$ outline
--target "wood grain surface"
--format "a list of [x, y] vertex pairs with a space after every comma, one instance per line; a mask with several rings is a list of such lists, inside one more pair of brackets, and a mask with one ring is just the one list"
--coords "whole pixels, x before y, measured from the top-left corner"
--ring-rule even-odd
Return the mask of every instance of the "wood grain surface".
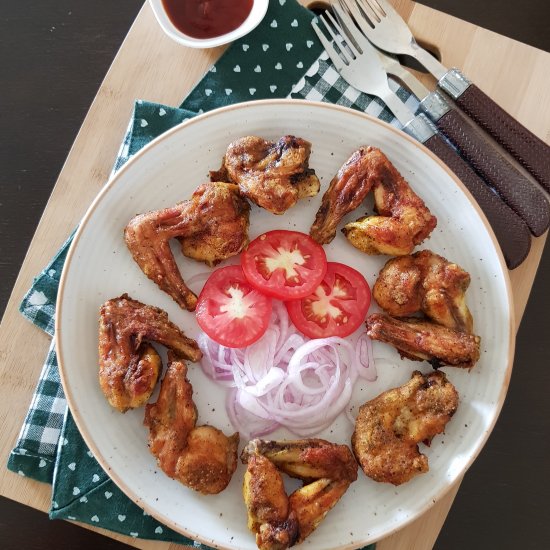
[[[2, 123], [0, 221], [2, 281], [2, 307], [13, 287], [0, 328], [0, 460], [4, 465], [21, 427], [50, 339], [20, 316], [16, 309], [25, 291], [75, 225], [108, 176], [136, 97], [177, 105], [210, 64], [220, 55], [221, 49], [202, 51], [185, 49], [163, 36], [146, 5], [138, 16], [104, 80], [77, 136], [76, 132], [104, 73], [142, 3], [138, 0], [97, 0], [91, 4], [70, 0], [21, 2], [9, 0], [2, 16], [1, 40], [2, 65], [9, 78], [1, 88]], [[455, 490], [412, 525], [379, 544], [378, 550], [442, 548], [544, 548], [548, 539], [548, 435], [550, 406], [546, 395], [549, 384], [547, 328], [549, 261], [546, 253], [518, 337], [516, 358], [509, 395], [494, 433], [464, 481], [450, 515], [436, 544], [439, 531], [453, 500]], [[542, 139], [550, 142], [550, 55], [408, 0], [395, 2], [421, 40], [438, 48], [445, 64], [459, 66], [475, 82]], [[63, 548], [108, 547], [106, 540], [63, 522], [48, 522], [45, 516], [1, 499], [0, 539], [2, 548]], [[24, 479], [0, 467], [0, 494], [44, 512], [49, 508], [50, 486]], [[511, 273], [517, 321], [523, 316], [545, 242], [546, 236], [536, 239], [526, 264]], [[108, 533], [110, 537], [141, 548], [166, 548], [170, 545], [136, 540]], [[471, 22], [476, 20], [477, 1], [460, 2]], [[40, 222], [35, 228], [62, 163], [75, 139]], [[29, 522], [43, 524], [35, 540], [24, 526]], [[550, 13], [546, 2], [537, 21]], [[429, 76], [420, 75], [426, 84], [434, 84]], [[67, 529], [63, 537], [54, 538], [60, 529]], [[36, 227], [36, 232], [23, 262], [23, 257]], [[500, 13], [507, 3], [498, 2]], [[15, 274], [22, 267], [14, 287]]]

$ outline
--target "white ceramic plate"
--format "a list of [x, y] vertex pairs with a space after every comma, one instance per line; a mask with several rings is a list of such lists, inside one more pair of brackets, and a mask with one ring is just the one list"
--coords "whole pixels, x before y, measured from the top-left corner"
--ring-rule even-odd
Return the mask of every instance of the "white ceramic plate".
[[[331, 177], [357, 147], [369, 143], [382, 149], [438, 218], [438, 226], [424, 246], [456, 262], [471, 274], [472, 281], [467, 297], [482, 344], [481, 360], [471, 372], [448, 368], [444, 369], [460, 393], [461, 403], [445, 434], [434, 439], [431, 448], [422, 448], [429, 458], [430, 471], [399, 487], [374, 482], [359, 472], [359, 478], [304, 544], [316, 549], [355, 548], [384, 537], [420, 515], [436, 502], [467, 469], [487, 439], [503, 403], [511, 370], [514, 343], [511, 298], [507, 271], [493, 235], [482, 214], [460, 182], [429, 151], [388, 124], [354, 111], [326, 104], [279, 100], [242, 104], [210, 112], [174, 128], [146, 147], [106, 185], [86, 214], [69, 253], [60, 288], [57, 310], [57, 347], [65, 392], [79, 429], [100, 464], [127, 495], [160, 521], [192, 538], [220, 548], [254, 549], [256, 541], [246, 526], [246, 513], [241, 493], [244, 466], [240, 464], [228, 488], [217, 496], [202, 496], [160, 473], [147, 446], [147, 432], [143, 425], [143, 408], [120, 415], [108, 405], [98, 386], [98, 309], [104, 301], [127, 292], [131, 297], [162, 308], [191, 336], [198, 335], [194, 315], [182, 309], [145, 277], [133, 261], [123, 241], [123, 228], [134, 214], [166, 207], [189, 197], [195, 188], [207, 179], [208, 170], [217, 169], [228, 143], [250, 133], [274, 140], [287, 133], [302, 137], [314, 144], [310, 164], [321, 178], [322, 192], [315, 198], [304, 200], [281, 217], [252, 206], [250, 238], [275, 227], [307, 232]], [[414, 369], [430, 372], [429, 364], [403, 361], [389, 345], [374, 343], [374, 356], [386, 360], [378, 362], [378, 381], [360, 384], [353, 399], [357, 405], [392, 387], [406, 383]], [[196, 364], [189, 369], [201, 423], [211, 423], [230, 434], [232, 429], [224, 411], [224, 390], [207, 379]], [[388, 257], [369, 257], [352, 248], [340, 233], [326, 249], [328, 258], [349, 264], [363, 273], [371, 285]], [[349, 444], [352, 427], [343, 415], [319, 437]], [[208, 268], [178, 254], [178, 263], [185, 279]], [[354, 220], [367, 211], [366, 205], [347, 217]], [[290, 433], [280, 429], [271, 438], [292, 437]]]

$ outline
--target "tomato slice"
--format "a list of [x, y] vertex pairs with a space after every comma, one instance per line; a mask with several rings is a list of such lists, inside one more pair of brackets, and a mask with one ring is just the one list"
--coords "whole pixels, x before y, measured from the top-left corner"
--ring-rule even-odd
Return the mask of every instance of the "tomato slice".
[[274, 230], [261, 235], [251, 242], [241, 258], [242, 268], [247, 279], [255, 288], [268, 295], [284, 301], [298, 299], [308, 296], [320, 283], [325, 275], [327, 262], [325, 252], [322, 246], [315, 242], [310, 236], [300, 232], [281, 230]]
[[332, 336], [344, 337], [354, 332], [364, 320], [370, 305], [371, 297], [370, 287], [364, 277], [356, 270], [343, 264], [334, 262], [328, 262], [327, 271], [321, 283], [312, 294], [302, 299], [285, 303], [291, 320], [298, 330], [310, 338], [322, 338]]
[[208, 279], [199, 296], [196, 308], [196, 314], [197, 322], [204, 332], [214, 340], [226, 347], [239, 348], [250, 345], [260, 338], [266, 330], [270, 320], [272, 306], [271, 299], [252, 287], [245, 278], [241, 266], [236, 265], [217, 269]]

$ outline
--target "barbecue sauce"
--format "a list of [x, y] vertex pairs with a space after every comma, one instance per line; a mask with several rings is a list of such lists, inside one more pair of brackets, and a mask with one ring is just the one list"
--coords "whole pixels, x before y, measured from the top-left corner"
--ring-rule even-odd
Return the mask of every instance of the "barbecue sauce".
[[162, 0], [165, 9], [173, 25], [180, 31], [189, 36], [200, 39], [217, 37], [227, 33], [239, 27], [247, 18], [252, 8], [253, 0]]

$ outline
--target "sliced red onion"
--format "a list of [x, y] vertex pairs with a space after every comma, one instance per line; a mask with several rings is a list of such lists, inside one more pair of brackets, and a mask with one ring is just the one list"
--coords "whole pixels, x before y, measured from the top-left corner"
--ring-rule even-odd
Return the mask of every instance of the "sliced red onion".
[[203, 353], [201, 364], [205, 374], [217, 382], [232, 388], [228, 391], [227, 409], [231, 422], [244, 436], [255, 437], [269, 433], [282, 425], [300, 437], [310, 436], [329, 426], [339, 414], [345, 410], [351, 398], [353, 385], [359, 376], [371, 382], [376, 376], [370, 341], [365, 332], [348, 339], [334, 337], [319, 339], [309, 339], [300, 334], [290, 321], [286, 308], [281, 302], [274, 300], [270, 325], [262, 338], [246, 348], [240, 349], [223, 347], [202, 333], [197, 341]]
[[255, 397], [259, 397], [264, 395], [280, 385], [285, 377], [285, 372], [281, 369], [277, 367], [272, 367], [267, 374], [263, 377], [254, 385], [247, 385], [245, 380], [242, 376], [237, 367], [234, 367], [234, 378], [237, 388]]
[[348, 407], [346, 407], [345, 412], [347, 418], [349, 422], [353, 425], [355, 425], [356, 420], [356, 416], [354, 416], [353, 411], [353, 406], [352, 408]]
[[247, 411], [241, 405], [237, 396], [238, 390], [232, 388], [228, 390], [226, 398], [226, 407], [231, 424], [242, 434], [250, 439], [263, 436], [274, 431], [278, 427], [277, 423], [271, 420], [262, 418]]
[[355, 349], [357, 366], [359, 375], [368, 381], [373, 381], [377, 379], [377, 373], [374, 360], [371, 340], [366, 333], [362, 333], [357, 340]]
[[201, 272], [191, 277], [185, 281], [187, 287], [191, 289], [194, 293], [198, 295], [202, 289], [206, 281], [210, 276], [212, 272]]

